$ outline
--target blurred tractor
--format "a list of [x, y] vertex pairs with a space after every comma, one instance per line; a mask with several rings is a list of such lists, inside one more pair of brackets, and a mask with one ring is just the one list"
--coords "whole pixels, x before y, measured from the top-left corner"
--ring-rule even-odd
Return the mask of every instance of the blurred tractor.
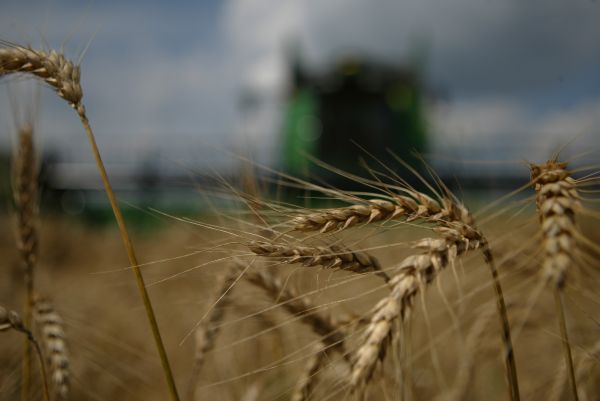
[[381, 171], [382, 167], [375, 159], [397, 170], [402, 169], [391, 153], [412, 165], [416, 163], [415, 152], [422, 153], [426, 148], [426, 130], [422, 107], [422, 91], [417, 74], [413, 71], [354, 58], [342, 61], [329, 71], [313, 74], [304, 70], [298, 62], [293, 63], [292, 78], [286, 114], [284, 119], [281, 168], [287, 173], [302, 177], [312, 176], [330, 181], [336, 175], [318, 168], [311, 159], [317, 159], [348, 172], [365, 176], [367, 171], [358, 163], [361, 157], [374, 167]]

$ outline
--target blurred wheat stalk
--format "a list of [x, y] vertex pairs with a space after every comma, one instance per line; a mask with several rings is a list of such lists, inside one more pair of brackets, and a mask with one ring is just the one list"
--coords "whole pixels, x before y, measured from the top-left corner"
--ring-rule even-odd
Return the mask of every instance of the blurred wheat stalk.
[[159, 354], [172, 401], [178, 401], [179, 399], [174, 379], [150, 299], [147, 292], [136, 255], [122, 214], [110, 182], [82, 101], [83, 93], [80, 81], [80, 68], [61, 53], [53, 50], [49, 52], [21, 46], [4, 41], [0, 41], [0, 45], [5, 45], [0, 50], [0, 76], [15, 73], [21, 73], [30, 74], [41, 79], [56, 91], [58, 96], [65, 100], [77, 113], [86, 132], [107, 195], [118, 225], [121, 236], [127, 252], [130, 264], [135, 275], [136, 281], [147, 315]]

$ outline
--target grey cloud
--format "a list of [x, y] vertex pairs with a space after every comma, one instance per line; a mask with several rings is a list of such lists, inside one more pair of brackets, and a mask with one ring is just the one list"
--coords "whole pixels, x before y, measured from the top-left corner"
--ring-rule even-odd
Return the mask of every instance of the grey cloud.
[[[553, 131], [542, 121], [556, 121], [560, 114], [561, 130], [568, 131], [581, 118], [569, 118], [564, 115], [588, 116], [600, 100], [600, 47], [597, 43], [600, 33], [600, 4], [591, 1], [531, 0], [527, 1], [445, 0], [311, 0], [299, 1], [235, 0], [214, 3], [210, 12], [204, 12], [196, 5], [179, 4], [181, 8], [150, 5], [143, 7], [118, 3], [91, 3], [90, 7], [56, 1], [44, 12], [31, 12], [38, 5], [14, 1], [0, 16], [0, 37], [38, 43], [36, 29], [40, 29], [53, 46], [59, 45], [73, 31], [75, 36], [66, 51], [74, 57], [99, 26], [99, 31], [84, 61], [85, 100], [101, 137], [109, 140], [119, 135], [161, 147], [167, 143], [203, 141], [230, 145], [241, 131], [248, 135], [258, 144], [273, 142], [280, 123], [282, 90], [286, 75], [286, 46], [292, 38], [298, 38], [310, 63], [320, 67], [346, 51], [355, 50], [392, 62], [406, 62], [418, 43], [430, 43], [428, 78], [432, 87], [450, 91], [452, 102], [443, 112], [435, 111], [436, 142], [443, 145], [457, 140], [499, 143], [507, 132]], [[53, 137], [69, 138], [80, 130], [69, 109], [44, 91], [43, 123]], [[236, 105], [241, 90], [254, 85], [264, 102], [261, 109], [244, 121]], [[0, 95], [0, 109], [4, 116], [8, 100]], [[10, 28], [17, 24], [24, 35]]]

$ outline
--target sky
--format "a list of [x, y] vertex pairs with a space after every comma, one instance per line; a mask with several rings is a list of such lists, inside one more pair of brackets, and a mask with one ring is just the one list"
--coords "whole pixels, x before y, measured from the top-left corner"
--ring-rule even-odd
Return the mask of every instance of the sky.
[[[250, 156], [272, 164], [278, 144], [288, 71], [288, 50], [293, 42], [299, 47], [308, 65], [315, 69], [325, 68], [342, 55], [357, 54], [402, 66], [419, 55], [428, 92], [427, 108], [434, 159], [543, 160], [561, 145], [569, 144], [569, 154], [600, 147], [600, 0], [285, 0], [121, 1], [1, 0], [0, 38], [37, 47], [62, 47], [70, 58], [78, 60], [89, 43], [81, 63], [84, 100], [106, 159], [113, 163], [158, 158], [176, 170], [209, 166], [218, 170], [236, 163], [228, 152]], [[67, 161], [90, 162], [84, 136], [75, 114], [45, 87], [18, 79], [0, 80], [0, 143], [12, 144], [15, 101], [20, 111], [37, 103], [36, 121], [44, 149], [61, 149]], [[240, 108], [240, 94], [252, 91], [261, 102], [250, 115]]]

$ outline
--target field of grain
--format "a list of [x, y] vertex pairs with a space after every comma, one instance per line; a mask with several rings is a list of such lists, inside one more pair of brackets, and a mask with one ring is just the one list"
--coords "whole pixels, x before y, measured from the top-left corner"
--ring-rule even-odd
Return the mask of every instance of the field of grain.
[[4, 216], [0, 234], [0, 327], [1, 333], [0, 399], [111, 400], [140, 399], [234, 400], [425, 399], [595, 400], [599, 393], [599, 278], [598, 211], [594, 209], [595, 167], [570, 170], [557, 154], [530, 168], [531, 180], [524, 182], [518, 196], [494, 199], [473, 210], [434, 177], [421, 179], [421, 189], [413, 188], [391, 170], [371, 172], [373, 179], [355, 178], [370, 190], [359, 193], [300, 184], [337, 202], [334, 207], [303, 208], [261, 196], [252, 186], [225, 190], [239, 206], [213, 209], [202, 216], [171, 216], [148, 210], [165, 225], [152, 233], [128, 229], [110, 186], [83, 103], [79, 68], [61, 54], [7, 44], [0, 51], [0, 74], [22, 73], [40, 78], [75, 110], [89, 139], [120, 229], [98, 229], [58, 215], [39, 215], [35, 156], [31, 127], [21, 127], [14, 167], [14, 212]]

